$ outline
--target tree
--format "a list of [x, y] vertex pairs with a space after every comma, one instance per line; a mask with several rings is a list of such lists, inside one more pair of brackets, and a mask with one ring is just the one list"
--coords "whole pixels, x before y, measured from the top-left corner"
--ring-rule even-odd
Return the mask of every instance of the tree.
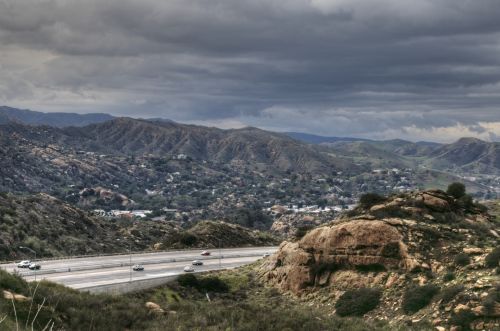
[[447, 193], [457, 199], [464, 197], [466, 193], [466, 188], [464, 184], [463, 183], [455, 182], [451, 184], [450, 184], [447, 189]]
[[387, 199], [383, 196], [380, 195], [376, 193], [365, 193], [360, 196], [360, 200], [359, 201], [360, 205], [366, 208], [369, 208], [374, 205], [385, 202]]

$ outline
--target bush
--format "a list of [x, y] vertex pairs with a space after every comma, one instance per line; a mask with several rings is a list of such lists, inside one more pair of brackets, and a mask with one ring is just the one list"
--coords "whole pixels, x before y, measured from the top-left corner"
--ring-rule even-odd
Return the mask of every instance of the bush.
[[182, 274], [184, 275], [180, 275], [177, 279], [178, 284], [184, 287], [191, 287], [196, 288], [198, 285], [198, 278], [193, 274]]
[[458, 294], [464, 290], [464, 286], [462, 285], [456, 285], [445, 288], [441, 293], [442, 303], [447, 303], [453, 300], [456, 296]]
[[361, 206], [365, 208], [369, 208], [374, 205], [385, 202], [386, 198], [376, 193], [367, 193], [362, 195], [361, 194], [359, 202]]
[[0, 289], [3, 289], [11, 291], [18, 293], [25, 293], [27, 286], [26, 282], [19, 276], [11, 274], [6, 271], [2, 270], [0, 270]]
[[447, 272], [443, 277], [443, 281], [447, 282], [451, 281], [455, 279], [455, 274], [452, 272]]
[[194, 274], [184, 274], [179, 276], [177, 280], [179, 284], [184, 287], [190, 287], [195, 289], [201, 292], [228, 292], [229, 288], [227, 284], [216, 276], [211, 276], [198, 279]]
[[485, 308], [485, 312], [486, 316], [489, 316], [494, 317], [496, 303], [500, 303], [500, 285], [498, 285], [492, 289], [488, 294], [486, 298], [485, 297], [482, 304]]
[[465, 196], [466, 192], [466, 188], [464, 184], [457, 182], [450, 184], [447, 189], [447, 194], [451, 195], [452, 196], [456, 199], [460, 199], [461, 197]]
[[474, 202], [472, 196], [471, 196], [467, 194], [458, 199], [458, 202], [459, 206], [468, 211], [472, 210], [472, 209], [474, 206]]
[[469, 264], [470, 264], [470, 258], [467, 254], [463, 253], [460, 253], [456, 255], [454, 259], [454, 264], [457, 266], [465, 266]]
[[178, 241], [182, 244], [186, 246], [190, 246], [195, 245], [198, 239], [196, 236], [190, 233], [184, 232], [183, 232], [179, 234], [179, 238]]
[[428, 305], [432, 299], [440, 290], [438, 286], [431, 284], [421, 286], [417, 286], [407, 289], [403, 297], [402, 308], [406, 314], [412, 314], [418, 311]]
[[368, 312], [376, 308], [379, 304], [382, 293], [381, 289], [365, 288], [359, 289], [346, 291], [338, 300], [335, 305], [336, 313], [340, 316], [362, 316]]
[[206, 277], [199, 280], [199, 284], [197, 288], [200, 292], [228, 292], [229, 288], [227, 284], [219, 278], [215, 276], [209, 276], [211, 277]]
[[471, 330], [470, 325], [473, 321], [475, 318], [475, 314], [468, 310], [461, 310], [457, 313], [452, 315], [450, 319], [450, 324], [455, 325], [461, 327], [462, 330]]
[[485, 261], [487, 267], [494, 268], [499, 266], [500, 258], [500, 247], [496, 247], [495, 249], [486, 256]]

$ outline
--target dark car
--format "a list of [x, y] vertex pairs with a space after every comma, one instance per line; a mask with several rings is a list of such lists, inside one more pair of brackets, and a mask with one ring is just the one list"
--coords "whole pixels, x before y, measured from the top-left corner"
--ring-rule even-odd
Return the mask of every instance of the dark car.
[[193, 262], [192, 260], [192, 265], [196, 265], [198, 266], [203, 265], [203, 262], [199, 260], [194, 260]]
[[37, 263], [31, 263], [28, 268], [31, 270], [39, 270], [41, 267], [41, 265]]

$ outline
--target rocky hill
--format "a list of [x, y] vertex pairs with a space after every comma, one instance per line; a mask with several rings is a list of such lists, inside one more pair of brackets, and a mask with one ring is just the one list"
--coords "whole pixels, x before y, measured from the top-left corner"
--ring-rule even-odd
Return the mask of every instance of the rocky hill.
[[451, 326], [492, 330], [499, 325], [500, 311], [500, 279], [498, 266], [500, 237], [500, 225], [497, 220], [486, 213], [484, 207], [463, 200], [457, 200], [442, 191], [433, 190], [406, 194], [384, 198], [373, 195], [354, 210], [327, 225], [314, 228], [298, 241], [282, 243], [278, 252], [261, 267], [260, 272], [266, 282], [284, 292], [290, 292], [306, 301], [342, 315], [358, 315], [370, 320], [383, 319], [395, 325], [423, 323], [439, 330]]
[[134, 250], [150, 250], [197, 247], [203, 248], [219, 246], [218, 238], [222, 238], [220, 243], [222, 247], [273, 245], [277, 243], [275, 238], [264, 233], [221, 222], [202, 222], [189, 229], [182, 229], [178, 223], [165, 221], [131, 220], [112, 220], [99, 218], [46, 194], [24, 195], [2, 194], [0, 196], [0, 260], [12, 260], [26, 257], [27, 253], [18, 247], [27, 246], [37, 251], [40, 258], [47, 257], [105, 253], [126, 253], [130, 247]]

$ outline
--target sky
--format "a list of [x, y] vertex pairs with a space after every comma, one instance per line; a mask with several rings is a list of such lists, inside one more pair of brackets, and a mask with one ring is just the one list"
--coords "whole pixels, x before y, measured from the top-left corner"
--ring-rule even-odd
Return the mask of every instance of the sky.
[[276, 131], [294, 131], [331, 136], [350, 136], [378, 139], [401, 139], [451, 142], [465, 135], [500, 142], [500, 0], [137, 0], [0, 0], [0, 105], [50, 112], [58, 111], [83, 113], [102, 112], [120, 116], [166, 118], [181, 122], [229, 128], [253, 126]]

